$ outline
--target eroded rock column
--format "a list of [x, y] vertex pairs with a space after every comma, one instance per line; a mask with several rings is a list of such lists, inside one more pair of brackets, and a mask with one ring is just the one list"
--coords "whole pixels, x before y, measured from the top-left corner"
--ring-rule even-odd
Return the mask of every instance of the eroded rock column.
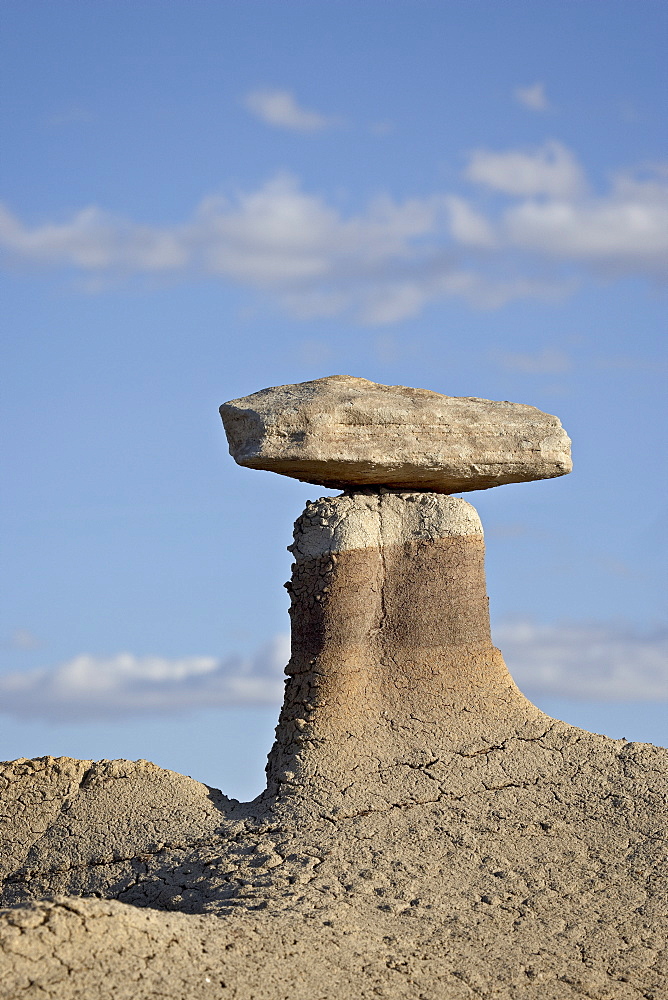
[[333, 376], [310, 382], [269, 388], [222, 405], [220, 409], [233, 458], [240, 464], [345, 491], [342, 496], [311, 502], [296, 523], [291, 591], [292, 647], [285, 701], [268, 767], [267, 799], [281, 805], [298, 800], [334, 815], [344, 800], [350, 813], [432, 800], [437, 765], [441, 792], [452, 754], [480, 755], [544, 722], [544, 718], [517, 690], [491, 640], [485, 583], [483, 533], [475, 508], [451, 494], [564, 475], [571, 470], [570, 441], [557, 418], [528, 405], [469, 397], [451, 397], [423, 389], [381, 385], [348, 376]]
[[268, 769], [270, 794], [283, 786], [311, 794], [313, 785], [340, 784], [346, 771], [372, 786], [372, 774], [399, 763], [420, 765], [427, 745], [431, 756], [479, 746], [533, 716], [536, 711], [516, 689], [498, 650], [492, 646], [485, 581], [483, 531], [476, 510], [464, 500], [441, 494], [384, 490], [351, 492], [310, 503], [295, 525], [293, 575], [288, 587], [291, 597], [292, 646], [285, 700]]

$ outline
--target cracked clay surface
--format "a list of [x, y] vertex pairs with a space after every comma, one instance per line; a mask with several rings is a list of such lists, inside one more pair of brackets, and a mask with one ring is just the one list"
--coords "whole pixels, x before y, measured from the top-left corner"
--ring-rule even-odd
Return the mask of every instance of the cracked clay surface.
[[519, 693], [489, 638], [481, 532], [468, 504], [443, 495], [362, 492], [312, 503], [295, 525], [292, 607], [293, 650], [266, 791], [252, 803], [240, 804], [195, 781], [143, 761], [92, 762], [49, 758], [11, 762], [0, 769], [3, 905], [0, 921], [0, 997], [4, 1000], [141, 1000], [145, 998], [251, 1000], [469, 1000], [663, 1000], [668, 994], [668, 903], [666, 889], [668, 750], [590, 734], [546, 717]]

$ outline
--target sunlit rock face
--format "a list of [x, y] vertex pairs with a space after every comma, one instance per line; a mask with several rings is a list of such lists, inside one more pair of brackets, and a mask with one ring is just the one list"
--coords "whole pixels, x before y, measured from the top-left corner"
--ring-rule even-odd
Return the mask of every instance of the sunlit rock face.
[[295, 524], [290, 581], [292, 640], [284, 703], [267, 767], [267, 789], [252, 803], [239, 803], [193, 780], [140, 762], [18, 761], [0, 767], [3, 902], [12, 908], [0, 914], [0, 998], [4, 1000], [148, 1000], [162, 995], [178, 1000], [315, 1000], [418, 1000], [580, 1000], [658, 1000], [668, 995], [666, 866], [668, 750], [587, 733], [545, 716], [518, 691], [490, 637], [482, 526], [473, 506], [444, 492], [347, 484], [344, 494], [310, 502]]
[[451, 397], [423, 389], [383, 385], [348, 376], [333, 376], [309, 382], [270, 388], [227, 403], [220, 408], [232, 455], [241, 466], [272, 471], [330, 488], [383, 485], [397, 489], [453, 493], [484, 489], [503, 484], [557, 477], [571, 472], [570, 441], [557, 418], [528, 405], [469, 397]]
[[311, 784], [329, 780], [332, 788], [346, 788], [342, 799], [329, 795], [329, 808], [360, 808], [392, 793], [393, 801], [401, 801], [406, 780], [414, 792], [424, 759], [432, 759], [432, 770], [421, 778], [427, 792], [434, 777], [434, 755], [483, 746], [544, 717], [517, 690], [498, 650], [492, 646], [485, 581], [483, 531], [476, 510], [464, 500], [440, 494], [382, 491], [359, 491], [310, 503], [296, 524], [291, 551], [295, 557], [291, 582], [292, 654], [287, 670], [289, 676], [276, 745], [269, 758], [269, 792], [275, 793], [283, 782], [286, 794], [311, 797]]

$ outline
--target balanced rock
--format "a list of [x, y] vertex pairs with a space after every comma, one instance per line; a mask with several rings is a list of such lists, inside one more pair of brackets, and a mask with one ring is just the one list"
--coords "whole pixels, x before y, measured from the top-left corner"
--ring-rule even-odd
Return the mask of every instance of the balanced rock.
[[[283, 706], [267, 767], [267, 788], [254, 801], [242, 804], [187, 778], [141, 762], [17, 761], [0, 770], [0, 1000], [324, 1000], [656, 1000], [668, 996], [667, 750], [594, 735], [548, 717], [519, 691], [492, 641], [484, 572], [484, 538], [477, 511], [463, 499], [446, 495], [443, 459], [438, 488], [348, 487], [343, 495], [311, 501], [295, 524], [290, 590], [292, 645]], [[493, 455], [506, 454], [506, 474], [525, 442], [524, 479], [546, 474], [549, 433], [560, 443], [564, 472], [568, 443], [556, 420], [528, 407], [443, 397], [351, 379], [336, 378], [270, 390], [236, 403], [267, 397], [261, 407], [226, 405], [224, 420], [255, 427], [256, 441], [289, 451], [289, 426], [314, 453], [320, 419], [323, 454], [318, 469], [329, 473], [337, 426], [343, 455], [366, 454], [367, 468], [389, 469], [382, 456], [412, 454], [411, 474], [427, 470], [425, 441], [440, 436], [442, 454], [466, 453], [471, 461], [457, 489], [483, 488], [471, 470], [493, 469]], [[463, 406], [450, 453], [445, 421], [411, 416], [412, 397]], [[359, 424], [317, 398], [346, 391]], [[389, 399], [385, 426], [369, 401]], [[308, 422], [298, 401], [311, 398]]]
[[338, 375], [299, 384], [268, 388], [222, 405], [220, 409], [232, 456], [241, 466], [269, 471], [332, 488], [382, 485], [397, 489], [429, 491], [448, 494], [490, 488], [497, 485], [557, 477], [571, 472], [570, 440], [557, 418], [528, 405], [470, 397], [450, 397], [425, 389], [381, 385], [365, 379]]

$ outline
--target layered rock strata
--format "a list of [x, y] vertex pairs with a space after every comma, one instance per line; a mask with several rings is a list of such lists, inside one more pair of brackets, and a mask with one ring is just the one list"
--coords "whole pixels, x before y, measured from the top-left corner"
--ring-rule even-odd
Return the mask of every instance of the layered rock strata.
[[[268, 795], [298, 793], [310, 802], [312, 787], [330, 781], [329, 809], [361, 809], [389, 800], [394, 804], [415, 795], [419, 785], [424, 794], [433, 787], [434, 750], [475, 751], [517, 731], [540, 723], [541, 715], [517, 690], [498, 650], [492, 646], [485, 581], [483, 531], [476, 510], [462, 499], [436, 494], [369, 490], [311, 502], [296, 523], [292, 550], [295, 560], [291, 584], [292, 649], [284, 704], [268, 769]], [[420, 773], [428, 759], [433, 770]]]
[[571, 472], [570, 441], [557, 418], [528, 405], [470, 397], [450, 397], [429, 390], [379, 384], [348, 376], [332, 376], [309, 382], [269, 388], [222, 405], [220, 409], [232, 456], [241, 466], [271, 471], [335, 489], [353, 486], [384, 486], [401, 489], [450, 493], [484, 489], [503, 484], [556, 477]]

